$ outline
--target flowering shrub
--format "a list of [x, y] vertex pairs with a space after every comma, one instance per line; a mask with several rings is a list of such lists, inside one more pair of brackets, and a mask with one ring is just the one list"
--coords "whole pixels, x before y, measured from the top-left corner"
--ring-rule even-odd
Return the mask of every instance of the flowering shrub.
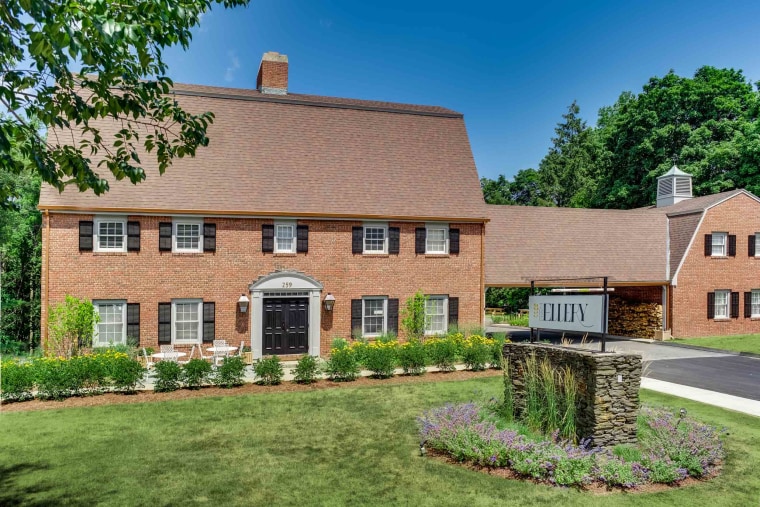
[[31, 399], [34, 386], [34, 371], [30, 362], [22, 363], [11, 360], [0, 363], [0, 382], [0, 388], [3, 400], [20, 401]]
[[[531, 441], [514, 429], [499, 429], [490, 412], [475, 403], [443, 406], [430, 411], [418, 419], [421, 439], [428, 447], [448, 454], [458, 461], [466, 461], [489, 467], [506, 467], [523, 476], [558, 485], [582, 485], [597, 481], [612, 486], [631, 488], [649, 482], [674, 482], [694, 474], [686, 468], [679, 468], [678, 462], [670, 456], [690, 453], [703, 459], [702, 474], [716, 466], [723, 458], [722, 444], [714, 429], [691, 420], [682, 431], [673, 421], [674, 415], [664, 411], [644, 411], [642, 415], [650, 427], [654, 426], [658, 435], [651, 439], [651, 432], [641, 436], [641, 447], [646, 454], [659, 441], [665, 454], [657, 455], [650, 452], [642, 461], [627, 461], [602, 448], [590, 448], [586, 440], [577, 445], [559, 439], [556, 430], [548, 440]], [[708, 446], [704, 451], [699, 446]]]
[[372, 372], [374, 377], [379, 378], [389, 378], [394, 374], [397, 357], [398, 341], [383, 341], [377, 340], [362, 346], [363, 351], [362, 358], [362, 363], [364, 367]]
[[425, 347], [421, 341], [417, 339], [413, 339], [399, 346], [398, 351], [398, 363], [406, 375], [420, 375], [425, 373], [427, 358]]
[[335, 341], [331, 350], [330, 356], [325, 365], [325, 371], [331, 380], [336, 381], [354, 381], [359, 376], [360, 370], [356, 349], [361, 346], [356, 344], [348, 345], [345, 341], [341, 342]]
[[[715, 464], [721, 461], [724, 454], [723, 446], [720, 436], [721, 432], [715, 428], [688, 417], [680, 417], [670, 412], [660, 409], [645, 408], [641, 409], [640, 418], [644, 426], [642, 442], [642, 448], [645, 457], [645, 461], [651, 463], [663, 458], [677, 468], [683, 469], [689, 476], [700, 477], [709, 473], [714, 469]], [[670, 473], [683, 476], [683, 471], [673, 470], [669, 472], [661, 469], [661, 473]]]
[[461, 344], [461, 354], [463, 361], [468, 369], [475, 371], [485, 370], [486, 366], [492, 358], [495, 340], [478, 335], [471, 335]]
[[426, 341], [425, 346], [426, 352], [431, 364], [437, 367], [442, 371], [454, 371], [454, 365], [456, 361], [458, 344], [456, 340], [448, 337], [442, 338], [433, 338]]

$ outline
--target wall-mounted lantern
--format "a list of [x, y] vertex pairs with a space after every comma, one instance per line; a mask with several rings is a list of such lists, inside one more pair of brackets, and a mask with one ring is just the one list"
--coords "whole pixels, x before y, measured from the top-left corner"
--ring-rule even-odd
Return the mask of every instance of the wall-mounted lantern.
[[325, 298], [323, 303], [325, 311], [331, 312], [333, 309], [335, 302], [335, 297], [330, 293], [328, 293]]
[[238, 305], [241, 313], [246, 313], [249, 305], [249, 301], [248, 297], [244, 294], [241, 294], [240, 298], [238, 300]]

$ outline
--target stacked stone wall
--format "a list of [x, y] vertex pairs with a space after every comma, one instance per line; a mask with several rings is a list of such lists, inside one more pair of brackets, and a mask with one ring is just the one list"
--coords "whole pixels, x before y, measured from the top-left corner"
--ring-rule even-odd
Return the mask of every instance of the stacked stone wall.
[[514, 395], [516, 416], [520, 417], [525, 409], [525, 376], [524, 365], [527, 358], [533, 353], [538, 362], [548, 360], [554, 369], [568, 367], [575, 377], [578, 385], [577, 414], [576, 412], [578, 438], [591, 438], [594, 445], [609, 447], [619, 444], [636, 442], [636, 423], [639, 404], [639, 391], [641, 375], [641, 354], [603, 353], [573, 348], [542, 344], [509, 343], [504, 346], [504, 357], [508, 359]]

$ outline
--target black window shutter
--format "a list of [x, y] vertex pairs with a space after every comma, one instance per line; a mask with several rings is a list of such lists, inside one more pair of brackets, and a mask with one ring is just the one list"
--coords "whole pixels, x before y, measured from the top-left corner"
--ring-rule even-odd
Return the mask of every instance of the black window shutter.
[[79, 251], [93, 251], [93, 221], [79, 221]]
[[203, 252], [216, 252], [216, 223], [203, 223]]
[[215, 339], [215, 302], [203, 302], [203, 334], [202, 341], [205, 343], [212, 343]]
[[745, 292], [744, 295], [744, 317], [749, 319], [752, 315], [751, 303], [752, 293], [750, 292]]
[[749, 235], [748, 238], [748, 255], [753, 258], [756, 254], [756, 235]]
[[729, 245], [728, 246], [728, 255], [734, 257], [736, 256], [736, 235], [729, 235], [728, 238]]
[[415, 229], [415, 254], [425, 254], [426, 248], [426, 227], [419, 227]]
[[158, 344], [171, 344], [171, 303], [158, 303]]
[[705, 244], [704, 255], [707, 256], [711, 256], [712, 254], [712, 234], [705, 234]]
[[389, 298], [387, 302], [387, 331], [398, 334], [399, 314], [399, 299], [395, 298]]
[[140, 221], [127, 221], [127, 251], [133, 251], [140, 252]]
[[731, 292], [731, 318], [739, 318], [739, 292]]
[[262, 252], [268, 253], [272, 253], [274, 250], [274, 224], [262, 224]]
[[449, 322], [448, 321], [449, 326], [454, 325], [458, 325], [459, 307], [459, 297], [449, 297], [448, 300]]
[[354, 331], [357, 330], [360, 337], [363, 333], [362, 324], [362, 299], [351, 299], [351, 325], [350, 336], [354, 336]]
[[715, 293], [710, 291], [707, 295], [707, 319], [715, 319]]
[[172, 251], [172, 222], [159, 222], [159, 251]]
[[308, 225], [297, 225], [296, 230], [297, 235], [296, 252], [300, 253], [304, 253], [308, 252], [308, 242], [309, 230]]
[[140, 338], [140, 303], [127, 303], [127, 341], [129, 345], [139, 346]]
[[460, 248], [460, 229], [449, 229], [449, 254], [459, 254]]
[[389, 239], [389, 254], [394, 254], [396, 255], [400, 253], [400, 227], [388, 227]]
[[352, 254], [361, 254], [363, 251], [363, 236], [364, 234], [362, 226], [354, 226], [352, 229]]

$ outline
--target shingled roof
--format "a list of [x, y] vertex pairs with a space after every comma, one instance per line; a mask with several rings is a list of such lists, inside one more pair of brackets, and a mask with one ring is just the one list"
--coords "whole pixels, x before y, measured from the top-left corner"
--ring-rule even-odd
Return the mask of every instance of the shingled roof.
[[[486, 227], [486, 286], [528, 286], [531, 280], [540, 280], [542, 285], [550, 285], [547, 279], [609, 276], [612, 284], [662, 283], [671, 279], [687, 250], [704, 211], [737, 195], [746, 194], [757, 200], [753, 194], [741, 189], [689, 199], [667, 207], [652, 207], [629, 210], [617, 210], [486, 205], [489, 221]], [[573, 285], [572, 281], [561, 281], [554, 285]], [[671, 253], [668, 260], [668, 235]]]
[[[210, 146], [198, 150], [196, 157], [177, 160], [161, 177], [149, 154], [142, 157], [147, 179], [137, 186], [125, 181], [118, 182], [108, 175], [111, 191], [100, 197], [70, 188], [61, 193], [43, 184], [39, 208], [55, 210], [253, 215], [484, 221], [485, 214], [482, 193], [462, 114], [445, 108], [295, 94], [274, 95], [248, 90], [177, 84], [173, 90], [182, 107], [193, 112], [214, 111], [215, 121], [208, 131]], [[117, 123], [103, 122], [99, 125], [105, 135], [117, 131]]]
[[[648, 211], [635, 211], [488, 205], [489, 222], [486, 226], [486, 284], [494, 286], [514, 286], [529, 285], [531, 280], [578, 277], [609, 276], [612, 283], [649, 282], [661, 282], [666, 280], [666, 240], [667, 228], [665, 215]], [[572, 282], [561, 282], [554, 285], [572, 285]]]

